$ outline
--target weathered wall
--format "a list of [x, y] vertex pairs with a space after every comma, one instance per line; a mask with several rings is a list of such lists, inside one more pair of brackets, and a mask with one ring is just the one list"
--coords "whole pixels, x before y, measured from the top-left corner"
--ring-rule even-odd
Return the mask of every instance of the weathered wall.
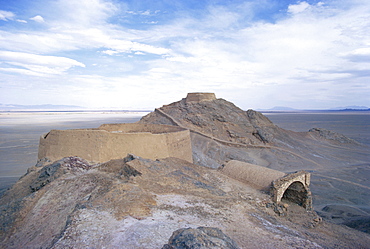
[[[286, 191], [289, 189], [289, 194], [294, 196], [291, 201], [298, 203], [308, 210], [312, 209], [312, 196], [309, 188], [310, 182], [310, 174], [305, 171], [301, 171], [294, 173], [286, 174], [282, 172], [256, 165], [234, 160], [226, 162], [225, 166], [220, 170], [225, 174], [232, 178], [253, 186], [258, 189], [270, 192], [275, 203], [280, 203]], [[298, 182], [302, 187], [302, 189], [295, 189], [294, 186]]]
[[145, 158], [154, 159], [169, 157], [177, 157], [192, 162], [192, 153], [190, 137], [190, 131], [177, 127], [161, 125], [135, 124], [107, 124], [95, 129], [57, 130], [53, 130], [40, 138], [38, 158], [40, 159], [46, 157], [51, 160], [55, 160], [69, 156], [78, 156], [92, 162], [104, 162], [113, 159], [123, 158], [129, 153]]
[[298, 172], [289, 174], [284, 177], [274, 180], [272, 186], [272, 190], [271, 190], [273, 198], [273, 202], [280, 203], [286, 190], [290, 187], [293, 183], [298, 182], [302, 184], [304, 188], [305, 194], [305, 200], [303, 201], [302, 206], [309, 210], [312, 209], [312, 196], [311, 192], [309, 188], [310, 184], [310, 173], [309, 173], [305, 171], [300, 171]]
[[225, 165], [221, 170], [223, 173], [235, 179], [248, 184], [252, 185], [258, 189], [265, 190], [270, 190], [273, 181], [278, 179], [286, 175], [285, 173], [264, 167], [248, 163], [235, 160], [231, 160], [225, 164]]
[[115, 124], [105, 124], [101, 125], [98, 129], [101, 130], [105, 130], [111, 132], [132, 133], [142, 133], [147, 132], [155, 134], [170, 133], [178, 132], [179, 131], [184, 131], [185, 129], [180, 127], [168, 125], [145, 124], [142, 123], [119, 123]]
[[186, 98], [186, 102], [187, 102], [198, 101], [196, 102], [207, 100], [215, 100], [216, 98], [215, 94], [213, 93], [188, 93]]

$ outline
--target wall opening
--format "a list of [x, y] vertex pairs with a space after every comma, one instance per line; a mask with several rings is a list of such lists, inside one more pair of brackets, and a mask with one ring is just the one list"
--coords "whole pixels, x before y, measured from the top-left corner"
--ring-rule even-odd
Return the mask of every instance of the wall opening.
[[305, 208], [307, 208], [307, 202], [308, 198], [309, 198], [307, 189], [305, 187], [301, 182], [295, 181], [286, 189], [281, 200], [283, 201], [295, 203]]

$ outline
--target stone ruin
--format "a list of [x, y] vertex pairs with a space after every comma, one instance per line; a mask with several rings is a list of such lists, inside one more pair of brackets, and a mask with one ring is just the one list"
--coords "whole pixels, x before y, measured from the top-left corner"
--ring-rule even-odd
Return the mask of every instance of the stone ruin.
[[85, 129], [59, 130], [52, 130], [48, 133], [41, 136], [39, 144], [38, 159], [47, 158], [52, 161], [71, 156], [77, 156], [94, 163], [99, 163], [108, 161], [112, 159], [124, 158], [128, 154], [134, 154], [137, 156], [154, 160], [159, 158], [176, 157], [192, 163], [192, 151], [189, 130], [180, 127], [154, 124], [123, 123], [121, 124], [102, 124], [99, 128]]
[[221, 171], [225, 174], [232, 178], [253, 186], [257, 189], [268, 192], [272, 195], [272, 201], [278, 204], [284, 201], [287, 201], [298, 204], [308, 210], [312, 210], [312, 196], [309, 188], [310, 182], [310, 172], [302, 171], [287, 174], [279, 171], [256, 165], [235, 160], [231, 160], [225, 164]]
[[[122, 158], [129, 154], [134, 154], [141, 157], [154, 160], [159, 158], [174, 157], [180, 158], [192, 163], [192, 151], [190, 134], [190, 130], [183, 127], [167, 125], [130, 123], [122, 124], [103, 124], [99, 128], [85, 129], [61, 130], [52, 130], [48, 133], [41, 136], [39, 146], [38, 159], [48, 158], [53, 161], [64, 157], [77, 156], [85, 159], [91, 162], [98, 163], [109, 161], [109, 160]], [[308, 210], [312, 209], [312, 199], [309, 187], [310, 183], [310, 174], [304, 171], [288, 174], [279, 171], [256, 165], [239, 161], [233, 160], [226, 163], [220, 171], [232, 178], [253, 186], [257, 189], [264, 191], [268, 191], [272, 196], [273, 201], [278, 204], [283, 200], [287, 200], [298, 204]], [[211, 101], [217, 98], [214, 93], [189, 93], [184, 101], [189, 102]]]
[[215, 100], [216, 98], [215, 94], [213, 93], [188, 93], [186, 98], [186, 102], [193, 102], [208, 101]]

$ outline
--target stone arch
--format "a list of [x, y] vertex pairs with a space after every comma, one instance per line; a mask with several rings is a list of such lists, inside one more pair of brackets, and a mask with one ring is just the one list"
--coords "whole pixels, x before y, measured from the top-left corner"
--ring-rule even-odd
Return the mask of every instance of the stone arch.
[[283, 172], [260, 166], [235, 160], [231, 160], [223, 165], [223, 167], [219, 170], [226, 175], [239, 181], [243, 182], [263, 191], [269, 192], [272, 196], [273, 201], [278, 204], [285, 199], [298, 204], [308, 210], [312, 210], [312, 200], [311, 193], [309, 189], [310, 181], [310, 172], [302, 171], [287, 174]]
[[296, 182], [291, 183], [288, 188], [284, 191], [281, 201], [282, 201], [286, 200], [297, 204], [306, 208], [306, 201], [308, 197], [308, 192], [304, 185], [299, 181], [294, 181]]
[[308, 210], [312, 210], [312, 196], [309, 188], [310, 182], [310, 174], [304, 171], [300, 171], [295, 173], [289, 174], [281, 178], [274, 181], [272, 185], [272, 190], [273, 198], [274, 202], [279, 203], [285, 200], [295, 203], [303, 207]]

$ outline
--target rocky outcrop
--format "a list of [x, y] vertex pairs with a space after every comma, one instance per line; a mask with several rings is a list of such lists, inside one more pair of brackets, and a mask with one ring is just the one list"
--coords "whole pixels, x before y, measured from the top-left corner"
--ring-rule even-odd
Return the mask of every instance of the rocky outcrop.
[[324, 129], [322, 128], [313, 128], [309, 130], [309, 132], [310, 134], [324, 140], [330, 140], [344, 144], [358, 144], [356, 141], [347, 137], [342, 134]]
[[[285, 130], [275, 125], [265, 116], [259, 112], [252, 110], [244, 111], [232, 103], [222, 99], [207, 99], [207, 101], [189, 101], [185, 98], [180, 101], [165, 105], [142, 118], [138, 123], [151, 124], [163, 124], [179, 126], [190, 130], [194, 163], [213, 168], [219, 168], [225, 161], [234, 160], [239, 160], [284, 171], [297, 171], [303, 169], [310, 170], [321, 168], [323, 164], [327, 165], [335, 161], [344, 161], [337, 159], [338, 153], [333, 153], [325, 145], [336, 146], [338, 140], [350, 142], [350, 139], [345, 140], [345, 136], [333, 133], [328, 133], [321, 130], [316, 132], [294, 132]], [[346, 143], [351, 146], [358, 143]]]
[[[362, 248], [370, 243], [370, 239], [358, 232], [324, 222], [319, 224], [313, 220], [318, 218], [313, 212], [309, 212], [298, 206], [291, 206], [294, 213], [290, 212], [290, 207], [284, 207], [285, 216], [276, 213], [274, 205], [267, 205], [270, 201], [270, 197], [239, 181], [235, 181], [217, 170], [208, 169], [177, 158], [170, 158], [154, 161], [130, 155], [127, 159], [114, 160], [89, 167], [71, 167], [69, 162], [77, 162], [78, 158], [67, 158], [60, 161], [54, 176], [47, 184], [32, 192], [29, 186], [38, 181], [39, 177], [57, 162], [33, 168], [0, 199], [1, 214], [0, 248], [51, 248], [55, 249], [70, 248], [162, 248], [164, 244], [171, 246], [177, 246], [183, 242], [188, 246], [200, 243], [217, 246], [212, 248], [233, 248], [237, 245], [241, 248], [313, 248], [352, 247]], [[168, 240], [173, 232], [185, 227], [189, 228], [176, 233]], [[29, 190], [28, 194], [23, 193], [24, 188]], [[310, 224], [309, 233], [305, 224]], [[200, 229], [196, 227], [208, 227]]]
[[[179, 125], [188, 129], [205, 134], [209, 136], [227, 141], [248, 144], [262, 145], [266, 142], [272, 141], [272, 136], [267, 133], [264, 128], [269, 127], [273, 129], [275, 127], [272, 122], [265, 117], [252, 110], [245, 112], [230, 102], [220, 99], [210, 99], [207, 101], [189, 101], [183, 98], [183, 100], [161, 107], [159, 111], [153, 112], [142, 118], [141, 123], [149, 123], [174, 125]], [[163, 112], [177, 121], [178, 123], [163, 115]]]
[[186, 228], [180, 229], [174, 232], [169, 240], [169, 243], [163, 246], [162, 249], [209, 249], [213, 248], [232, 249], [240, 249], [233, 240], [223, 233], [220, 229], [211, 227], [199, 227], [195, 229], [190, 228]]
[[32, 192], [35, 192], [62, 175], [63, 174], [65, 170], [79, 171], [80, 170], [87, 170], [92, 167], [91, 166], [87, 161], [81, 158], [77, 157], [67, 157], [53, 163], [44, 167], [40, 170], [40, 173], [36, 179], [31, 183], [30, 188]]

